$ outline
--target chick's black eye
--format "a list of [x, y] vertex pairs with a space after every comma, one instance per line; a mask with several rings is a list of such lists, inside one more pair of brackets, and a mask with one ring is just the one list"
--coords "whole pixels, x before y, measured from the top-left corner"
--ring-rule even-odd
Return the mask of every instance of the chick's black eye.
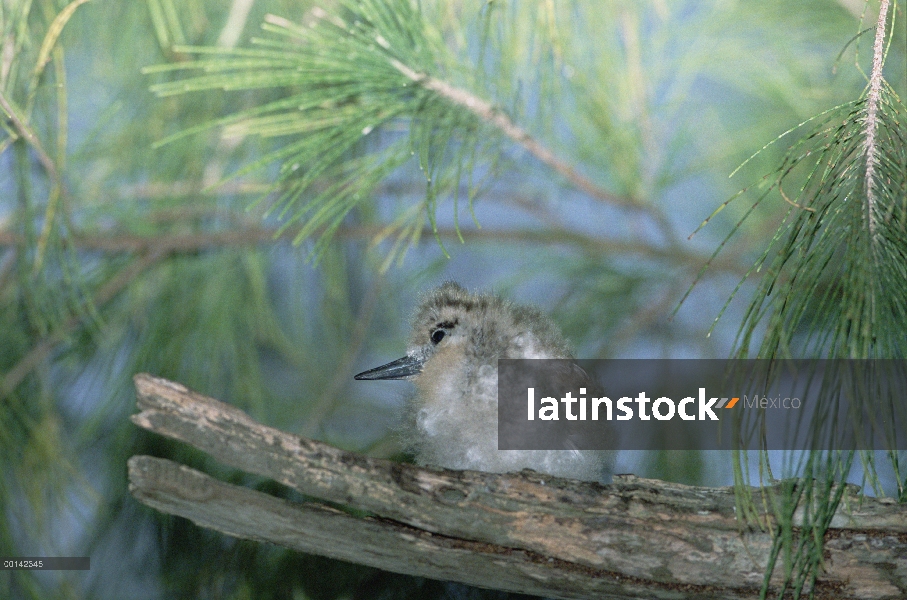
[[445, 337], [446, 333], [443, 329], [437, 329], [432, 332], [430, 338], [432, 343], [436, 345]]

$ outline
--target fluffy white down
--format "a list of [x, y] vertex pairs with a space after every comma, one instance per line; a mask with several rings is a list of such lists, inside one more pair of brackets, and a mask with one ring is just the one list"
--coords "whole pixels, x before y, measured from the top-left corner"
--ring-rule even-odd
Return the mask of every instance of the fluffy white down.
[[[602, 481], [607, 471], [607, 453], [601, 452], [570, 450], [497, 450], [497, 369], [484, 364], [478, 385], [471, 386], [472, 393], [465, 395], [462, 383], [457, 381], [456, 373], [451, 372], [449, 378], [445, 377], [435, 400], [423, 399], [416, 413], [415, 425], [417, 429], [415, 447], [418, 463], [454, 469], [466, 469], [493, 472], [512, 472], [528, 469], [557, 476], [583, 480]], [[452, 402], [436, 401], [441, 398], [456, 399]]]
[[[493, 472], [513, 472], [528, 468], [553, 475], [583, 480], [602, 481], [607, 477], [611, 453], [573, 450], [497, 450], [497, 358], [569, 358], [570, 354], [565, 342], [551, 322], [539, 314], [534, 321], [525, 317], [526, 309], [490, 296], [472, 295], [457, 286], [448, 297], [438, 290], [429, 296], [417, 314], [410, 352], [422, 352], [428, 357], [420, 374], [414, 378], [418, 392], [411, 403], [413, 431], [407, 437], [419, 463], [453, 469], [466, 469]], [[454, 323], [441, 343], [430, 345], [424, 344], [439, 323]]]

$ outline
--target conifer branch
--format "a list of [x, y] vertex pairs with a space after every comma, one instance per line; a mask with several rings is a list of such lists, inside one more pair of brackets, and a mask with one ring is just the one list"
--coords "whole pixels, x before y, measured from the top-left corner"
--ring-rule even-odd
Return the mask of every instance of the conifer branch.
[[873, 49], [873, 56], [866, 113], [865, 130], [866, 163], [865, 172], [865, 183], [868, 223], [870, 237], [874, 242], [877, 234], [879, 213], [875, 191], [875, 174], [878, 151], [876, 144], [876, 133], [878, 125], [878, 114], [883, 82], [882, 69], [884, 61], [885, 31], [890, 0], [881, 0], [880, 9]]
[[537, 159], [557, 172], [575, 187], [597, 200], [627, 209], [645, 212], [654, 218], [668, 238], [672, 240], [671, 227], [665, 216], [652, 207], [634, 198], [615, 195], [597, 185], [515, 123], [504, 113], [496, 108], [489, 102], [465, 90], [456, 87], [442, 80], [417, 72], [395, 59], [391, 59], [390, 63], [410, 80], [426, 89], [434, 92], [456, 105], [465, 108], [484, 122], [495, 127]]
[[[901, 100], [888, 88], [882, 73], [885, 54], [886, 24], [891, 0], [881, 0], [868, 86], [859, 100], [834, 107], [799, 125], [813, 124], [789, 148], [777, 170], [778, 180], [757, 199], [753, 209], [775, 188], [792, 207], [753, 269], [768, 267], [744, 317], [735, 344], [737, 357], [747, 357], [755, 346], [758, 358], [808, 357], [874, 359], [904, 358], [903, 315], [907, 313], [903, 290], [905, 255], [903, 188], [907, 165], [904, 149], [905, 132]], [[767, 572], [783, 571], [784, 589], [799, 597], [821, 574], [830, 524], [825, 517], [834, 514], [842, 500], [835, 490], [851, 471], [855, 453], [806, 452], [784, 467], [787, 475], [825, 482], [809, 501], [815, 508], [801, 526], [804, 536], [796, 541], [791, 535], [791, 516], [801, 501], [795, 491], [773, 508], [778, 522], [775, 551]], [[735, 480], [741, 492], [741, 514], [754, 515], [760, 508], [744, 493], [751, 477], [742, 455], [735, 455]], [[785, 177], [802, 177], [795, 199], [788, 198], [782, 186]], [[865, 478], [879, 485], [875, 461], [864, 458]], [[861, 432], [866, 418], [858, 409], [848, 427]], [[835, 374], [827, 374], [821, 384], [832, 390], [836, 384]], [[904, 476], [894, 457], [890, 464], [896, 481]], [[891, 390], [883, 392], [886, 402], [902, 402]], [[816, 423], [825, 416], [824, 407], [813, 418]], [[760, 465], [769, 463], [768, 455], [762, 455]]]

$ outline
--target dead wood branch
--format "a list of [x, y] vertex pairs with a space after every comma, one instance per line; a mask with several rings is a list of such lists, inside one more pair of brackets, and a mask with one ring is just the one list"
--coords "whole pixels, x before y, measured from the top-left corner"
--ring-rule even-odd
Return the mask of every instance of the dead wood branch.
[[[757, 598], [771, 542], [768, 532], [743, 530], [735, 516], [733, 488], [704, 488], [620, 475], [608, 486], [556, 478], [529, 471], [502, 475], [477, 472], [428, 469], [363, 456], [258, 424], [239, 409], [193, 392], [176, 383], [142, 374], [135, 376], [140, 412], [132, 420], [143, 428], [188, 443], [229, 466], [275, 480], [304, 494], [376, 515], [363, 519], [317, 503], [293, 503], [245, 488], [229, 485], [170, 461], [138, 456], [129, 460], [131, 491], [138, 500], [163, 512], [188, 518], [196, 523], [238, 537], [272, 542], [286, 547], [399, 572], [487, 587], [562, 598]], [[907, 508], [885, 499], [863, 498], [851, 489], [825, 540], [826, 563], [816, 588], [818, 598], [901, 598], [907, 596]]]

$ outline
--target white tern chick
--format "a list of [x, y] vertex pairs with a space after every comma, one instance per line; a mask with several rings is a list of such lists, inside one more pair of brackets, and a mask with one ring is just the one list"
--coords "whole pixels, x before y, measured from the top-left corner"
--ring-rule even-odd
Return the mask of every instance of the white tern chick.
[[426, 294], [414, 315], [407, 356], [354, 376], [357, 380], [408, 379], [415, 383], [417, 392], [412, 405], [415, 427], [411, 442], [419, 463], [454, 469], [469, 469], [493, 472], [511, 472], [527, 468], [558, 476], [597, 481], [602, 479], [607, 468], [606, 453], [574, 450], [497, 450], [498, 386], [497, 360], [507, 358], [557, 359], [572, 358], [569, 347], [556, 325], [536, 308], [518, 305], [491, 294], [472, 294], [457, 284], [448, 282]]

